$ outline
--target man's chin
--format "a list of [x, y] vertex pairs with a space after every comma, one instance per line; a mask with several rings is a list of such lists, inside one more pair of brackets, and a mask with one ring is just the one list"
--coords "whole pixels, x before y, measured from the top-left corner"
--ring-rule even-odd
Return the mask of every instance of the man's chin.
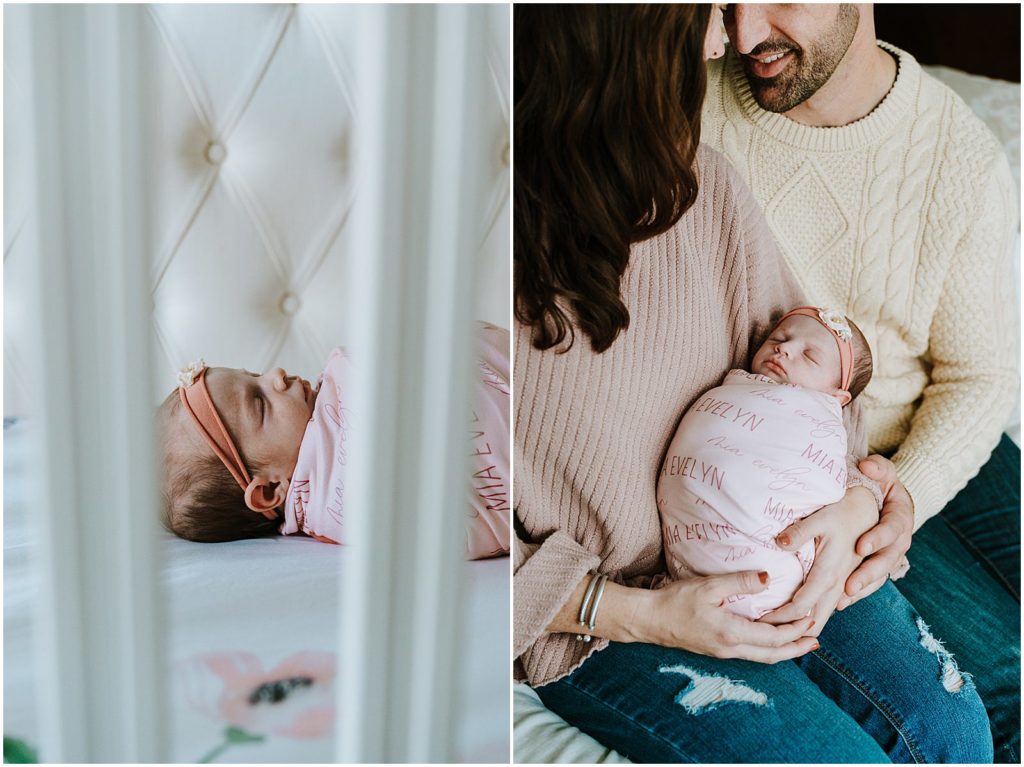
[[776, 83], [772, 80], [762, 80], [748, 75], [748, 82], [750, 86], [751, 94], [760, 108], [766, 111], [776, 113], [781, 113], [791, 110], [795, 104], [791, 104], [785, 89], [781, 84]]

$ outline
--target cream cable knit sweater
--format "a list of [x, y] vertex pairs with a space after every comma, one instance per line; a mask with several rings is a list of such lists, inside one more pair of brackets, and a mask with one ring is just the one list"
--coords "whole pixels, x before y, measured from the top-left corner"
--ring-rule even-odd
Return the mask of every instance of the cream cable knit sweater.
[[1018, 363], [1012, 330], [1018, 321], [1009, 260], [1018, 214], [1015, 186], [1004, 153], [988, 129], [951, 90], [922, 71], [913, 56], [881, 42], [899, 61], [897, 81], [881, 104], [865, 118], [842, 128], [811, 128], [759, 108], [732, 53], [711, 65], [701, 138], [727, 155], [751, 186], [785, 258], [812, 303], [841, 307], [859, 324], [874, 350], [875, 375], [863, 396], [872, 452], [892, 452], [901, 478], [915, 500], [918, 527], [938, 512], [976, 474], [995, 446], [1018, 393]]
[[[586, 572], [596, 569], [630, 585], [645, 585], [663, 570], [661, 532], [655, 494], [657, 471], [680, 416], [699, 394], [716, 385], [728, 369], [746, 365], [752, 349], [769, 329], [770, 318], [801, 302], [802, 295], [782, 261], [757, 204], [732, 167], [716, 152], [702, 146], [698, 154], [700, 190], [697, 202], [668, 233], [633, 246], [620, 290], [630, 313], [630, 324], [606, 353], [594, 354], [582, 334], [567, 353], [540, 352], [531, 345], [529, 328], [516, 325], [514, 376], [514, 501], [521, 539], [514, 545], [514, 650], [517, 677], [535, 685], [561, 678], [607, 642], [579, 643], [571, 635], [542, 633]], [[850, 430], [850, 445], [866, 446], [866, 433]]]

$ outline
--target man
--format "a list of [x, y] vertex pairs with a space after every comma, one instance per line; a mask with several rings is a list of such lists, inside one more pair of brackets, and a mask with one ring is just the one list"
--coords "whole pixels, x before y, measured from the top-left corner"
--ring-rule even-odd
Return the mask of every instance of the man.
[[[1019, 451], [1001, 432], [1019, 391], [1015, 344], [1017, 319], [1010, 259], [1019, 205], [1007, 161], [995, 138], [953, 92], [923, 72], [911, 55], [876, 40], [871, 5], [729, 5], [724, 16], [731, 50], [710, 67], [701, 138], [729, 156], [760, 202], [783, 254], [812, 303], [843, 309], [862, 329], [874, 349], [875, 375], [864, 395], [871, 452], [892, 455], [892, 465], [863, 469], [878, 479], [893, 468], [914, 501], [914, 519], [889, 514], [857, 544], [865, 562], [849, 578], [840, 609], [873, 592], [900, 564], [913, 536], [910, 574], [897, 584], [931, 627], [920, 627], [923, 646], [935, 649], [939, 674], [950, 670], [948, 650], [975, 679], [991, 718], [997, 761], [1019, 762], [1019, 542], [1020, 538]], [[790, 546], [799, 546], [814, 530], [796, 528]]]

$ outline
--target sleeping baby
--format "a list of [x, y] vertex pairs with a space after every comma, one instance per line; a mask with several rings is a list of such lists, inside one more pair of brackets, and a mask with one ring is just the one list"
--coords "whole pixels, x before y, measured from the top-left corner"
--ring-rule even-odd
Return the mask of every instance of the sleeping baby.
[[[341, 347], [332, 351], [315, 386], [278, 368], [262, 375], [236, 369], [206, 367], [201, 361], [180, 372], [179, 385], [158, 408], [163, 464], [164, 523], [172, 532], [190, 541], [217, 542], [276, 535], [303, 534], [328, 543], [346, 543], [346, 468], [349, 456], [351, 430], [360, 426], [351, 409], [351, 362]], [[506, 554], [509, 549], [509, 332], [480, 322], [472, 422], [470, 428], [471, 482], [466, 485], [471, 500], [465, 518], [468, 558], [476, 559]]]
[[[789, 601], [809, 570], [815, 553], [813, 540], [794, 553], [783, 551], [774, 542], [775, 536], [793, 522], [843, 498], [848, 485], [847, 435], [841, 410], [866, 387], [872, 372], [871, 351], [861, 331], [839, 312], [801, 306], [785, 314], [753, 357], [752, 372], [730, 370], [721, 385], [700, 396], [684, 415], [669, 446], [657, 487], [667, 566], [673, 578], [756, 570], [769, 573], [769, 587], [757, 594], [732, 597], [725, 606], [735, 613], [754, 620]], [[857, 473], [851, 483], [867, 485], [881, 508], [882, 497], [878, 486]]]

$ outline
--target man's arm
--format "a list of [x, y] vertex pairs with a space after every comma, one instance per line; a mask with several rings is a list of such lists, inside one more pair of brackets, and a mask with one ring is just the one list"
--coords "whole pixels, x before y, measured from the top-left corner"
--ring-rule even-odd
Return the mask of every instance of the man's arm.
[[1017, 395], [1019, 381], [1016, 342], [1018, 316], [1010, 258], [1017, 219], [1017, 204], [1014, 183], [1005, 157], [1000, 150], [990, 168], [983, 170], [982, 191], [970, 216], [970, 227], [956, 248], [930, 329], [929, 350], [933, 366], [929, 385], [924, 389], [922, 402], [915, 413], [909, 433], [892, 460], [915, 505], [915, 530], [937, 513], [980, 469], [997, 443]]

